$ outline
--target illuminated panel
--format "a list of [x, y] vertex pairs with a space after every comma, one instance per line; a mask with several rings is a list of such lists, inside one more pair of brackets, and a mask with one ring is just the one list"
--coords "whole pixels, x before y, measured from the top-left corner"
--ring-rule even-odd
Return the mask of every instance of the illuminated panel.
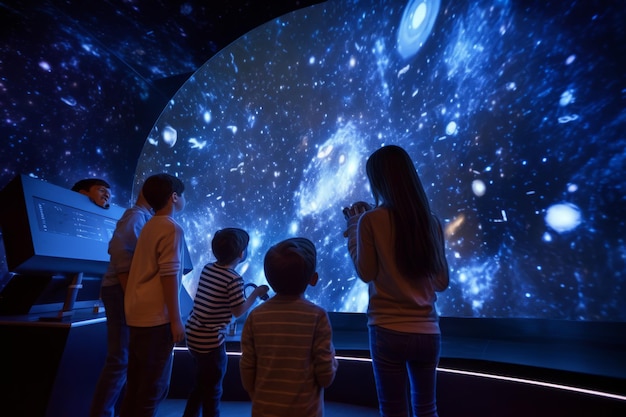
[[[623, 92], [626, 88], [626, 32], [612, 30], [626, 20], [625, 9], [620, 6], [574, 1], [546, 2], [413, 0], [383, 2], [366, 0], [357, 2], [330, 1], [288, 14], [253, 30], [227, 47], [199, 68], [170, 101], [147, 137], [136, 171], [136, 184], [153, 172], [167, 170], [185, 181], [188, 206], [180, 216], [196, 266], [212, 261], [210, 244], [214, 231], [226, 227], [243, 227], [251, 236], [247, 261], [238, 267], [246, 281], [264, 284], [263, 257], [269, 246], [294, 235], [310, 238], [318, 249], [319, 284], [306, 290], [306, 297], [330, 311], [365, 312], [368, 300], [366, 285], [357, 278], [346, 248], [342, 208], [357, 200], [372, 201], [364, 168], [367, 155], [385, 144], [400, 144], [411, 154], [435, 212], [444, 221], [451, 287], [439, 296], [437, 306], [442, 315], [454, 317], [532, 318], [583, 321], [626, 321], [624, 286], [626, 221], [624, 217], [626, 148]], [[194, 295], [201, 267], [185, 279], [186, 288]]]

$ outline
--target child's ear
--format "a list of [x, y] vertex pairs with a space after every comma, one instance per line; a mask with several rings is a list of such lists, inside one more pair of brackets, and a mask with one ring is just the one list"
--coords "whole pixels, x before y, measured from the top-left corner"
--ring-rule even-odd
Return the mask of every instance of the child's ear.
[[318, 282], [319, 277], [317, 272], [314, 272], [310, 279], [309, 285], [311, 286], [315, 286]]

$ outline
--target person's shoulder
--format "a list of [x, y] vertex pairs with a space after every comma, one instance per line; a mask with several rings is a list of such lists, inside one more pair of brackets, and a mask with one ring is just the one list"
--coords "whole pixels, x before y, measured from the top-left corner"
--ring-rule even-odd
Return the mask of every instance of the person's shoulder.
[[377, 206], [379, 207], [372, 208], [372, 209], [365, 212], [364, 215], [370, 215], [377, 216], [384, 215], [388, 215], [389, 211], [390, 210], [386, 207], [382, 206]]
[[182, 225], [176, 221], [173, 217], [169, 216], [168, 216], [171, 222], [176, 230], [178, 234], [184, 234], [184, 231]]
[[237, 271], [235, 269], [231, 268], [221, 265], [216, 261], [212, 262], [210, 262], [204, 265], [203, 269], [205, 270], [209, 270], [218, 271], [221, 273], [229, 275], [233, 275], [235, 277], [241, 277]]
[[389, 219], [389, 210], [384, 207], [376, 207], [364, 213], [361, 217], [360, 221], [370, 221], [377, 222], [383, 219]]
[[152, 217], [152, 213], [146, 209], [142, 207], [138, 206], [134, 206], [125, 210], [120, 220], [131, 222], [140, 221], [146, 222]]
[[264, 312], [271, 312], [275, 310], [275, 306], [269, 301], [273, 300], [270, 297], [270, 299], [254, 307], [248, 311], [246, 320], [250, 319], [251, 323], [257, 315]]
[[152, 213], [148, 208], [138, 205], [133, 205], [133, 206], [127, 209], [126, 212], [131, 214], [133, 215], [137, 215], [146, 216], [151, 218], [152, 217]]
[[216, 267], [214, 262], [209, 262], [204, 265], [201, 271], [201, 274], [209, 274], [213, 271], [214, 271]]
[[180, 225], [172, 216], [166, 215], [156, 215], [151, 217], [147, 224], [151, 224], [154, 226], [169, 228], [182, 229]]
[[153, 237], [160, 235], [171, 235], [173, 236], [181, 234], [178, 232], [179, 227], [176, 223], [172, 223], [166, 216], [154, 216], [148, 219], [142, 229], [141, 235], [145, 236], [149, 235]]
[[319, 305], [305, 298], [299, 298], [297, 302], [303, 305], [303, 307], [307, 308], [318, 313], [322, 313], [326, 314], [327, 313], [325, 309]]

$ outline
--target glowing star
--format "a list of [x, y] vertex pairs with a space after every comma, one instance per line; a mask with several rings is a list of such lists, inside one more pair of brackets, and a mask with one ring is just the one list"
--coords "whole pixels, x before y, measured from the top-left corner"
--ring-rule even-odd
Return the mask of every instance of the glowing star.
[[397, 77], [400, 78], [400, 76], [406, 73], [410, 69], [410, 65], [406, 65], [405, 67], [401, 68], [398, 72]]
[[570, 88], [562, 93], [560, 97], [559, 104], [560, 106], [564, 107], [574, 102], [575, 100], [574, 93]]
[[191, 148], [194, 149], [202, 149], [206, 146], [207, 142], [205, 141], [199, 141], [195, 138], [192, 138], [187, 141], [191, 144]]
[[440, 4], [440, 0], [412, 0], [405, 9], [399, 27], [397, 38], [397, 49], [400, 55], [404, 58], [409, 58], [415, 54], [423, 45], [432, 30], [439, 10]]
[[477, 179], [472, 182], [472, 190], [474, 194], [478, 197], [483, 197], [486, 191], [486, 186], [484, 182], [481, 180]]
[[237, 172], [243, 173], [244, 171], [244, 164], [245, 163], [241, 162], [236, 166], [238, 167], [231, 167], [229, 171], [232, 172]]
[[444, 231], [445, 237], [448, 238], [456, 234], [459, 229], [463, 224], [465, 221], [465, 216], [462, 212], [461, 214], [452, 219], [446, 226], [445, 224]]
[[455, 135], [458, 131], [458, 127], [456, 122], [452, 121], [450, 122], [449, 122], [445, 129], [446, 135]]
[[168, 125], [163, 129], [162, 136], [163, 143], [164, 143], [169, 147], [171, 148], [176, 144], [177, 140], [177, 133], [176, 129]]
[[570, 203], [559, 203], [551, 206], [547, 209], [545, 219], [546, 224], [552, 229], [558, 233], [563, 233], [571, 231], [580, 225], [582, 221], [582, 215], [578, 207]]
[[63, 102], [69, 106], [74, 107], [76, 106], [77, 102], [73, 97], [62, 97], [61, 100]]
[[45, 71], [50, 72], [51, 72], [51, 67], [49, 63], [44, 61], [40, 61], [42, 62], [39, 62], [39, 67]]

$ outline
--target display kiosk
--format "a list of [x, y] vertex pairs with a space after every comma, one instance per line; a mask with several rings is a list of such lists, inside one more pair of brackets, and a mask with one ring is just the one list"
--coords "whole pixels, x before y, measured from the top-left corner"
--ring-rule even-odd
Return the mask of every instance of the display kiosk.
[[2, 238], [0, 245], [0, 334], [2, 341], [3, 386], [0, 403], [15, 416], [51, 416], [87, 415], [89, 404], [106, 352], [106, 318], [99, 306], [99, 293], [101, 278], [109, 264], [108, 243], [124, 208], [113, 205], [107, 209], [97, 206], [84, 195], [28, 176], [20, 175], [13, 179], [0, 193], [0, 231]]

